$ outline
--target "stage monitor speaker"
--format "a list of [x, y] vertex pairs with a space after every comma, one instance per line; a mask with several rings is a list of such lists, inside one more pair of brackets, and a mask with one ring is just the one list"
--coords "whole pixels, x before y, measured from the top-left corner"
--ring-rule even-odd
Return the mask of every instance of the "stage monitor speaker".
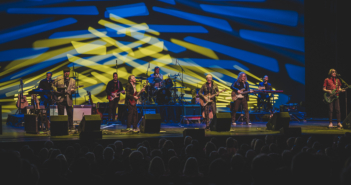
[[280, 130], [282, 128], [289, 128], [290, 116], [288, 112], [281, 112], [279, 113], [274, 113], [272, 117], [268, 122], [266, 125], [267, 126], [267, 130]]
[[284, 127], [280, 128], [280, 134], [284, 135], [288, 137], [292, 137], [295, 136], [293, 137], [301, 136], [301, 127], [291, 128], [287, 128]]
[[205, 136], [205, 129], [200, 129], [197, 128], [193, 129], [187, 129], [183, 130], [183, 137], [190, 136], [194, 139], [198, 139], [199, 140], [203, 139]]
[[38, 120], [37, 115], [33, 114], [24, 114], [24, 124], [26, 125], [24, 125], [26, 133], [30, 133], [35, 134], [39, 133], [38, 126]]
[[56, 116], [51, 116], [50, 121], [51, 121], [50, 128], [51, 136], [57, 136], [68, 135], [68, 116], [64, 115], [60, 115]]
[[101, 119], [100, 115], [99, 114], [96, 114], [92, 115], [84, 115], [80, 123], [79, 127], [81, 132], [96, 132], [100, 131]]
[[351, 111], [344, 120], [343, 119], [342, 125], [344, 129], [351, 129]]
[[161, 122], [161, 118], [160, 114], [144, 114], [144, 116], [140, 125], [140, 131], [143, 133], [158, 133], [160, 132]]
[[231, 125], [231, 114], [229, 113], [219, 113], [215, 114], [210, 126], [211, 131], [230, 131]]

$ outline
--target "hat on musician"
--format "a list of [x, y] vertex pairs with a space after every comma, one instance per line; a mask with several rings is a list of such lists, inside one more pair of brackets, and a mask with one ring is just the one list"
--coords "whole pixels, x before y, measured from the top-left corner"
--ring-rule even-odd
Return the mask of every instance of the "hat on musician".
[[52, 76], [52, 72], [48, 71], [50, 72], [45, 73], [47, 74], [51, 74]]
[[63, 70], [63, 72], [70, 72], [70, 68], [68, 67], [64, 67]]

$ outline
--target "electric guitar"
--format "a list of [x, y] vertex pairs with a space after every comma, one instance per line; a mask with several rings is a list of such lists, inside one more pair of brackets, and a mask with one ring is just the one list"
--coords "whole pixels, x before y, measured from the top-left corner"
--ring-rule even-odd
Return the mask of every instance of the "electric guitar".
[[[143, 90], [141, 90], [137, 93], [138, 92], [134, 92], [133, 96], [135, 96], [139, 97], [141, 93], [145, 88], [147, 85], [148, 81], [146, 81], [146, 83], [142, 89]], [[131, 105], [135, 106], [136, 104], [136, 100], [134, 99], [131, 100], [130, 98], [129, 101], [130, 105]]]
[[[120, 97], [118, 95], [121, 93], [125, 93], [125, 90], [118, 92], [118, 90], [116, 90], [112, 92], [111, 95], [108, 95], [107, 98], [109, 101], [113, 101], [114, 99]], [[112, 96], [113, 93], [114, 96]]]
[[[327, 93], [329, 92], [324, 93], [324, 99], [323, 101], [327, 104], [328, 104], [334, 101], [334, 100], [339, 98], [339, 95], [338, 97], [337, 93], [335, 88], [333, 91], [332, 89], [332, 93]], [[349, 88], [351, 88], [351, 84], [350, 86], [348, 86], [344, 88], [340, 89], [342, 90], [345, 90]]]
[[207, 97], [205, 98], [200, 98], [200, 102], [201, 106], [206, 106], [208, 104], [213, 102], [213, 100], [211, 100], [213, 97], [227, 90], [228, 89], [224, 89], [224, 90], [218, 92], [218, 93], [211, 95], [211, 93], [209, 93], [203, 97]]
[[251, 90], [247, 91], [243, 91], [246, 89], [241, 89], [241, 93], [235, 93], [235, 91], [232, 91], [231, 96], [232, 96], [232, 100], [235, 101], [238, 99], [241, 99], [245, 97], [242, 95], [250, 93], [254, 93], [257, 91], [249, 91]]

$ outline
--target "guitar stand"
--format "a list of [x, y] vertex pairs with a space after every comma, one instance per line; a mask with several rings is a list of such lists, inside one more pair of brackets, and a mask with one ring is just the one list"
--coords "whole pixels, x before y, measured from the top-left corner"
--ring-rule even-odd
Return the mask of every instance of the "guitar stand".
[[295, 115], [291, 114], [289, 114], [290, 116], [290, 120], [294, 119], [299, 122], [300, 122], [302, 121], [298, 119]]
[[[243, 109], [241, 104], [241, 113], [239, 117], [236, 121], [238, 122], [244, 122], [245, 118], [246, 119], [243, 113]], [[236, 114], [236, 113], [235, 112], [235, 114]], [[240, 120], [241, 121], [239, 121], [239, 120]]]

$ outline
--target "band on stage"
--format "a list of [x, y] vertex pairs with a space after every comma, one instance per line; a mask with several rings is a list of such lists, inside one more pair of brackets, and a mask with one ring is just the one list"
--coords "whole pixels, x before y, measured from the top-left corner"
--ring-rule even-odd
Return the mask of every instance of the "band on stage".
[[[176, 87], [174, 83], [180, 75], [173, 75], [164, 80], [160, 67], [154, 67], [154, 73], [147, 77], [138, 77], [130, 75], [124, 90], [122, 82], [118, 78], [118, 72], [112, 73], [112, 80], [107, 83], [105, 91], [108, 99], [108, 121], [111, 122], [117, 121], [118, 117], [117, 109], [120, 103], [120, 98], [121, 94], [125, 94], [125, 106], [127, 110], [127, 131], [138, 132], [137, 124], [139, 123], [138, 116], [137, 104], [153, 102], [156, 105], [167, 105], [182, 102], [183, 95], [178, 96], [177, 90], [185, 87]], [[73, 119], [73, 101], [72, 96], [76, 91], [78, 87], [74, 78], [70, 78], [70, 68], [66, 67], [63, 70], [63, 75], [58, 77], [54, 80], [51, 79], [52, 73], [47, 71], [46, 78], [40, 81], [38, 89], [32, 91], [41, 95], [41, 103], [45, 108], [48, 121], [50, 118], [50, 106], [56, 103], [58, 111], [58, 115], [64, 115], [65, 109], [68, 117], [68, 125], [69, 129], [74, 130]], [[256, 111], [260, 111], [261, 106], [272, 115], [274, 110], [271, 101], [274, 93], [279, 93], [279, 90], [273, 91], [270, 83], [268, 83], [268, 75], [264, 76], [258, 86], [258, 90], [252, 90], [247, 80], [247, 76], [244, 72], [240, 72], [230, 87], [232, 91], [232, 102], [230, 108], [232, 125], [237, 125], [237, 114], [238, 110], [244, 112], [244, 121], [247, 125], [251, 125], [248, 106], [249, 98], [249, 94], [255, 94], [257, 97], [257, 107]], [[216, 115], [217, 110], [216, 101], [218, 95], [226, 90], [219, 91], [219, 87], [215, 82], [211, 73], [205, 76], [206, 81], [196, 93], [196, 98], [193, 93], [194, 99], [200, 99], [191, 102], [195, 104], [201, 104], [203, 121], [206, 125], [206, 129], [209, 130], [211, 121]], [[329, 107], [329, 127], [333, 127], [332, 120], [334, 110], [338, 121], [337, 127], [342, 127], [340, 120], [340, 105], [338, 97], [340, 92], [345, 92], [345, 89], [341, 89], [341, 81], [337, 76], [336, 69], [330, 69], [328, 76], [324, 81], [323, 90], [325, 93], [325, 100]], [[26, 97], [21, 92], [17, 106], [22, 113], [26, 113], [25, 108], [28, 104]], [[143, 82], [140, 80], [146, 80], [143, 86], [138, 93], [137, 88], [137, 82]], [[160, 109], [160, 114], [165, 114], [165, 109]], [[45, 129], [50, 126], [46, 124]]]

